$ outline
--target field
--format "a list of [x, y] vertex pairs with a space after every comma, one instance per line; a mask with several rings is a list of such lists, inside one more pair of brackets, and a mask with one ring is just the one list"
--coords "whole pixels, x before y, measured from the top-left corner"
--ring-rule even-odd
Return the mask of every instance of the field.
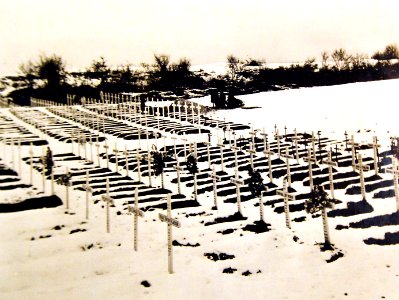
[[[132, 97], [123, 103], [115, 96], [89, 101], [83, 106], [60, 106], [38, 100], [33, 108], [0, 109], [0, 224], [0, 299], [241, 299], [398, 299], [399, 273], [399, 204], [395, 192], [394, 175], [388, 172], [397, 160], [391, 150], [391, 138], [398, 135], [396, 102], [399, 91], [399, 79], [337, 86], [280, 91], [238, 96], [245, 104], [244, 108], [214, 111], [205, 108], [211, 106], [209, 96], [180, 102], [166, 101], [147, 101], [147, 115], [140, 112], [140, 104]], [[338, 202], [327, 212], [328, 234], [320, 212], [308, 215], [305, 202], [311, 198], [311, 185], [320, 186]], [[265, 188], [260, 199], [251, 192], [250, 166], [260, 173]], [[53, 173], [42, 176], [46, 166], [41, 160], [48, 148], [52, 149]], [[156, 154], [163, 156], [164, 172], [156, 177]], [[193, 159], [199, 169], [195, 175], [189, 172]], [[279, 194], [285, 191], [296, 198], [290, 201]], [[173, 261], [168, 250], [168, 237], [172, 243]], [[171, 211], [167, 210], [168, 194], [171, 199]], [[331, 240], [331, 245], [325, 245], [326, 233]]]

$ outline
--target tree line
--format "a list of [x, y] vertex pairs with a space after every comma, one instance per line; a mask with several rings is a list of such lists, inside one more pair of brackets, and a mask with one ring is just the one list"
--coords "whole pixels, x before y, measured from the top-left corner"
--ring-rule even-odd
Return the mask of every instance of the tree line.
[[[17, 103], [21, 105], [28, 105], [30, 96], [61, 102], [66, 102], [66, 94], [72, 94], [89, 97], [99, 97], [100, 91], [107, 92], [135, 92], [168, 91], [177, 96], [185, 96], [186, 91], [192, 89], [202, 90], [212, 95], [212, 101], [216, 107], [226, 108], [243, 105], [233, 96], [241, 94], [289, 88], [342, 84], [359, 81], [366, 81], [399, 78], [399, 61], [393, 61], [399, 58], [398, 46], [389, 43], [385, 48], [374, 53], [370, 60], [368, 56], [363, 54], [350, 54], [344, 49], [337, 49], [330, 53], [322, 51], [318, 64], [315, 57], [307, 59], [304, 63], [292, 64], [288, 67], [280, 66], [276, 68], [268, 67], [265, 61], [252, 58], [243, 60], [233, 55], [228, 55], [226, 59], [226, 73], [218, 76], [210, 76], [204, 72], [192, 72], [191, 67], [191, 61], [187, 58], [181, 58], [176, 62], [172, 62], [167, 54], [155, 54], [152, 64], [142, 63], [139, 69], [127, 64], [115, 68], [111, 68], [104, 57], [94, 60], [84, 71], [67, 73], [63, 58], [54, 54], [49, 56], [42, 54], [37, 61], [28, 61], [20, 65], [19, 70], [26, 84], [23, 89], [17, 89], [9, 95]], [[70, 82], [68, 78], [79, 79], [77, 83]]]

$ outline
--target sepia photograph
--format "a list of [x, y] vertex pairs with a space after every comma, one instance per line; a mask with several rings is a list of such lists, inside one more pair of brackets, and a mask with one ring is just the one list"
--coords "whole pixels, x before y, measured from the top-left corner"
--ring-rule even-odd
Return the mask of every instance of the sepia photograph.
[[316, 299], [399, 299], [399, 125], [399, 2], [392, 0], [343, 1], [194, 0], [82, 0], [0, 0], [0, 299], [97, 299], [161, 300], [266, 299]]

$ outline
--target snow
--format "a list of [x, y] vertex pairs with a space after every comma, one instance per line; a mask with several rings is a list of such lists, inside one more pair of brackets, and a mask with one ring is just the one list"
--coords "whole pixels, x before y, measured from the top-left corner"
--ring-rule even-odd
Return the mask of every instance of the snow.
[[[85, 220], [85, 192], [70, 188], [70, 212], [66, 213], [65, 206], [0, 214], [0, 299], [246, 299], [381, 299], [399, 299], [399, 282], [398, 245], [367, 245], [362, 241], [368, 238], [383, 238], [386, 232], [399, 232], [399, 225], [384, 226], [359, 229], [336, 230], [336, 225], [345, 225], [370, 217], [388, 214], [396, 211], [395, 198], [372, 199], [373, 192], [366, 197], [375, 210], [371, 213], [345, 217], [328, 218], [332, 242], [345, 255], [332, 263], [325, 262], [331, 257], [331, 251], [321, 252], [318, 243], [323, 243], [322, 219], [307, 217], [305, 222], [292, 222], [292, 229], [285, 228], [284, 214], [277, 214], [270, 205], [265, 206], [265, 221], [271, 224], [271, 231], [257, 234], [240, 229], [259, 219], [259, 208], [254, 206], [258, 199], [242, 202], [242, 211], [247, 220], [206, 226], [202, 224], [236, 212], [236, 204], [223, 202], [224, 197], [219, 197], [219, 211], [211, 210], [213, 203], [213, 192], [199, 195], [200, 206], [173, 210], [171, 215], [182, 223], [181, 228], [173, 228], [173, 238], [182, 244], [201, 244], [197, 247], [173, 247], [175, 274], [167, 274], [167, 225], [158, 220], [159, 209], [145, 211], [145, 218], [139, 218], [138, 225], [139, 239], [138, 252], [133, 252], [133, 239], [132, 216], [123, 211], [120, 200], [111, 210], [111, 234], [105, 232], [105, 209], [102, 203], [90, 203], [90, 218]], [[391, 134], [397, 134], [395, 102], [399, 91], [399, 80], [384, 81], [271, 92], [240, 96], [247, 108], [214, 112], [211, 116], [253, 126], [256, 130], [265, 128], [271, 137], [276, 123], [281, 133], [285, 125], [291, 133], [295, 127], [299, 132], [322, 131], [323, 135], [342, 140], [344, 131], [356, 135], [356, 140], [371, 142], [373, 134], [378, 136], [383, 146], [381, 151], [387, 150]], [[348, 201], [359, 201], [360, 195], [345, 195], [343, 190], [335, 190], [336, 197], [344, 202], [336, 206], [343, 209]], [[57, 161], [56, 175], [67, 167], [80, 168], [84, 166], [83, 161]], [[48, 137], [54, 154], [70, 152], [70, 146]], [[231, 253], [235, 258], [215, 262], [205, 258], [204, 253]], [[127, 144], [128, 149], [134, 149], [138, 144], [134, 141], [126, 141], [107, 135], [109, 146]], [[36, 128], [14, 117], [8, 110], [2, 109], [0, 113], [6, 115], [36, 134], [43, 136]], [[165, 187], [176, 193], [178, 185], [170, 183], [176, 173], [165, 173]], [[23, 162], [21, 183], [29, 184], [29, 166]], [[35, 193], [40, 194], [42, 177], [34, 170]], [[10, 201], [10, 191], [0, 190], [1, 203]], [[309, 188], [295, 181], [292, 186], [299, 192], [307, 192]], [[56, 185], [56, 194], [65, 200], [65, 187]], [[193, 188], [182, 184], [182, 193], [190, 197]], [[210, 104], [208, 96], [192, 100], [205, 105]], [[224, 269], [230, 267], [238, 270], [232, 274], [222, 273]], [[236, 230], [232, 233], [224, 235], [217, 232], [231, 228]], [[24, 196], [32, 189], [18, 190], [14, 193]], [[41, 155], [42, 147], [34, 147], [34, 156]], [[23, 147], [22, 157], [28, 156], [29, 147]], [[291, 219], [304, 215], [299, 212], [292, 212]], [[140, 283], [145, 279], [152, 285], [147, 288]], [[391, 179], [393, 175], [381, 174], [384, 179]], [[138, 175], [130, 170], [129, 175], [135, 179]], [[10, 166], [10, 156], [6, 156], [6, 165]], [[245, 271], [251, 272], [251, 276], [242, 276]], [[156, 185], [160, 185], [160, 178], [155, 178]], [[201, 163], [200, 169], [206, 168], [206, 163]], [[246, 178], [246, 172], [240, 172], [241, 177]], [[50, 192], [49, 180], [45, 191]], [[205, 140], [204, 136], [191, 138]], [[166, 143], [173, 145], [169, 137]], [[281, 179], [275, 182], [281, 187]], [[6, 151], [11, 151], [10, 146], [6, 146]], [[99, 194], [92, 199], [101, 199]]]

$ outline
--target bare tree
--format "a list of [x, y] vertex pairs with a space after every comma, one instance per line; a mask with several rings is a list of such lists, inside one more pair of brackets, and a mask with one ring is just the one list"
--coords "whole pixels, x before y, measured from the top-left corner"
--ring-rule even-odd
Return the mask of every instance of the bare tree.
[[164, 74], [168, 72], [169, 68], [170, 61], [170, 57], [167, 55], [160, 54], [162, 55], [160, 55], [154, 54], [154, 58], [155, 62], [153, 66], [155, 69], [156, 72], [157, 70], [160, 74]]
[[350, 67], [351, 57], [352, 59], [351, 55], [347, 54], [347, 52], [342, 48], [334, 50], [334, 51], [331, 56], [335, 64], [335, 68], [338, 70], [342, 70], [347, 69]]
[[40, 55], [38, 64], [36, 66], [36, 72], [38, 77], [45, 80], [47, 83], [47, 87], [53, 88], [59, 86], [65, 76], [65, 64], [61, 57], [54, 54], [52, 56], [48, 56], [44, 55]]
[[322, 69], [327, 69], [328, 65], [329, 53], [327, 51], [323, 51], [321, 54], [322, 62]]
[[352, 56], [351, 57], [351, 63], [353, 68], [357, 68], [357, 69], [365, 67], [367, 64], [367, 62], [368, 56], [364, 54], [360, 54], [358, 53]]
[[236, 81], [238, 72], [242, 69], [242, 65], [243, 65], [239, 58], [236, 57], [232, 55], [228, 55], [227, 58], [227, 65], [231, 81], [234, 83]]

